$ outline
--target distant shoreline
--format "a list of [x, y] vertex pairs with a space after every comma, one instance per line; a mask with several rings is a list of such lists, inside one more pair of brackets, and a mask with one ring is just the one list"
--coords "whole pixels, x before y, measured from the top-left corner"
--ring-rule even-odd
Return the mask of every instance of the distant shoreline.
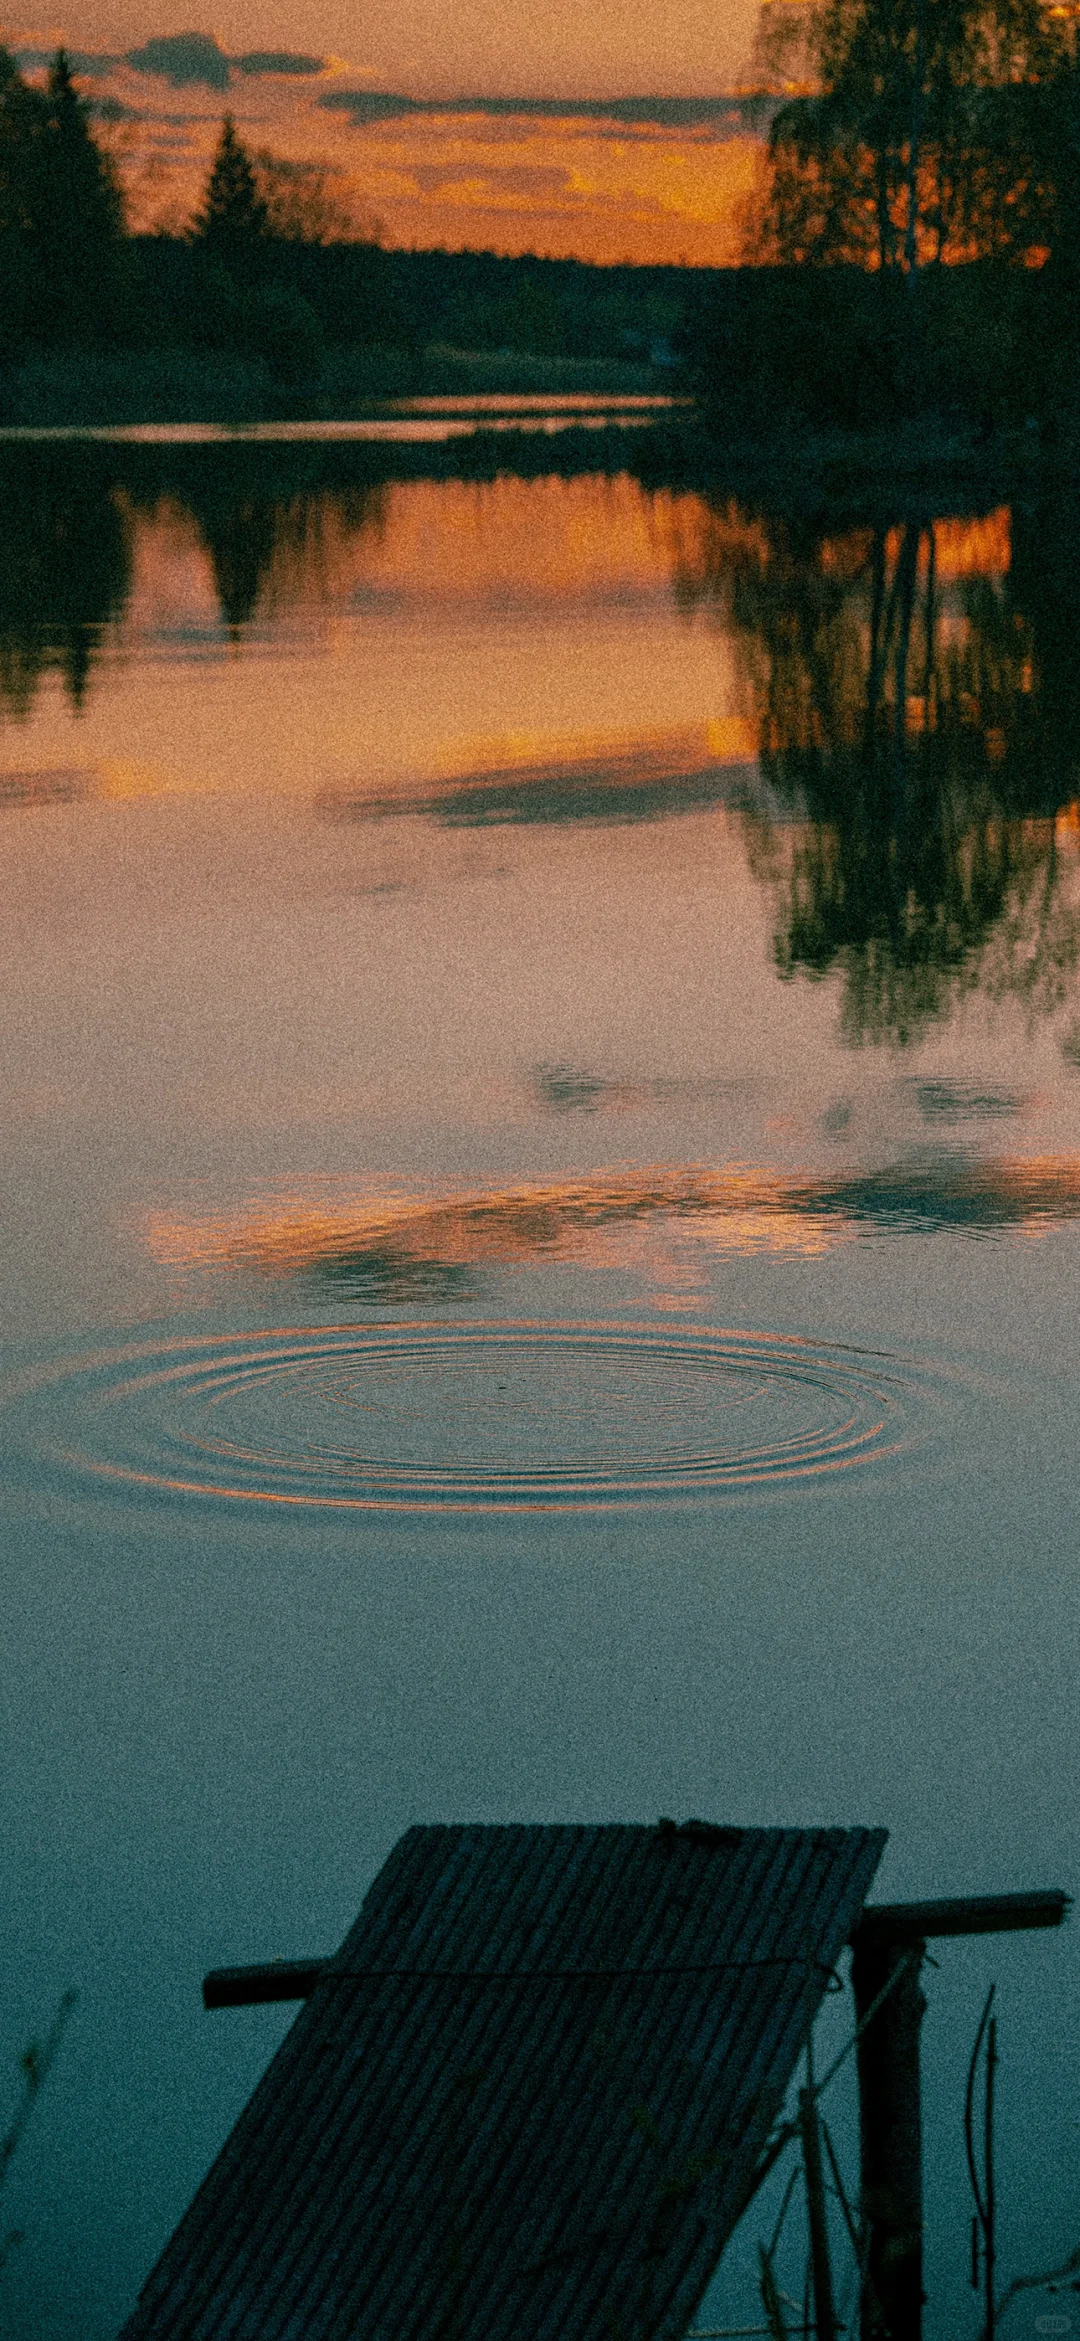
[[723, 483], [759, 492], [781, 482], [794, 499], [872, 501], [875, 494], [916, 496], [950, 487], [969, 489], [977, 495], [1017, 493], [1047, 474], [1080, 475], [1080, 440], [1071, 429], [1058, 434], [1020, 428], [985, 431], [926, 416], [883, 429], [833, 429], [783, 424], [754, 433], [725, 430], [722, 418], [701, 403], [686, 413], [657, 419], [639, 467], [646, 481], [660, 464], [666, 483], [704, 492]]
[[315, 378], [283, 389], [260, 357], [168, 347], [134, 352], [91, 350], [48, 352], [0, 366], [0, 426], [59, 427], [213, 423], [238, 426], [302, 420], [331, 423], [361, 420], [378, 403], [408, 398], [506, 396], [557, 398], [578, 395], [612, 398], [671, 395], [673, 371], [635, 362], [437, 348], [421, 353], [331, 347]]
[[[77, 443], [151, 446], [156, 438], [257, 445], [350, 443], [383, 477], [631, 470], [646, 486], [693, 493], [747, 493], [802, 504], [909, 500], [954, 491], [979, 503], [1032, 488], [1044, 477], [1080, 476], [1080, 440], [1071, 428], [982, 431], [927, 416], [885, 429], [826, 429], [763, 418], [757, 431], [727, 427], [722, 408], [690, 397], [671, 370], [625, 362], [440, 349], [421, 354], [333, 349], [318, 384], [285, 393], [258, 358], [173, 350], [51, 353], [0, 368], [0, 450]], [[453, 417], [401, 413], [401, 402], [456, 402]], [[598, 402], [595, 412], [574, 412], [576, 400]]]

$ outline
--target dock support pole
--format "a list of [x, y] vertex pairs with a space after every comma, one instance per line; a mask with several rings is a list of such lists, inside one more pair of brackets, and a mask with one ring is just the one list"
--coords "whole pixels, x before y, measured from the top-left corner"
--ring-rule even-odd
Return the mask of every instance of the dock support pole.
[[921, 2341], [923, 2298], [923, 2218], [921, 2154], [920, 2031], [926, 2004], [919, 1981], [925, 1941], [855, 1940], [852, 1977], [857, 2022], [862, 2023], [881, 1994], [887, 1993], [859, 2039], [857, 2053], [860, 2111], [862, 2216], [869, 2229], [860, 2341]]

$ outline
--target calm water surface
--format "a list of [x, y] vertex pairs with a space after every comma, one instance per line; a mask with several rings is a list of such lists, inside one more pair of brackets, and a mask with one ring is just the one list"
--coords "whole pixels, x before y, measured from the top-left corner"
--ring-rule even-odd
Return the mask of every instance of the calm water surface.
[[[892, 1838], [877, 1890], [889, 1897], [1077, 1883], [1077, 1278], [1080, 1207], [1080, 691], [1075, 654], [1075, 513], [1052, 507], [821, 511], [642, 483], [627, 470], [433, 477], [363, 446], [8, 446], [0, 458], [0, 826], [3, 878], [0, 1470], [5, 1866], [0, 2032], [12, 2056], [72, 1983], [81, 2002], [8, 2197], [27, 2239], [3, 2273], [5, 2331], [65, 2341], [111, 2333], [286, 2024], [280, 2010], [202, 2017], [198, 1981], [209, 1964], [333, 1948], [395, 1837], [415, 1819], [712, 1817], [747, 1822], [884, 1821]], [[963, 2068], [988, 1980], [999, 1979], [1003, 2269], [1047, 2265], [1080, 2241], [1077, 1955], [1069, 1935], [940, 1947], [926, 2028], [931, 2334], [974, 2333], [960, 2121]], [[703, 2321], [753, 2322], [747, 2249], [735, 2251]]]

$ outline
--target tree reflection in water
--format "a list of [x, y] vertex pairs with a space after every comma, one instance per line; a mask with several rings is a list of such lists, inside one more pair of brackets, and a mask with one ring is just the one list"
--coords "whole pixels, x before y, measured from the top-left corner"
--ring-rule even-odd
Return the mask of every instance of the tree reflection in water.
[[780, 914], [774, 955], [783, 976], [844, 971], [843, 1026], [849, 1040], [909, 1042], [972, 987], [1047, 1011], [1063, 999], [1080, 955], [1080, 916], [1062, 889], [1058, 815], [1078, 791], [1080, 693], [1071, 648], [1073, 593], [1063, 552], [1071, 515], [994, 513], [966, 526], [917, 513], [839, 528], [790, 514], [756, 513], [731, 503], [705, 510], [697, 539], [682, 537], [677, 558], [678, 592], [687, 607], [716, 602], [735, 639], [759, 734], [762, 776], [794, 818], [782, 824], [748, 813], [753, 867], [776, 891]]
[[[714, 605], [737, 653], [748, 739], [755, 732], [772, 807], [746, 813], [752, 867], [778, 896], [777, 966], [784, 977], [843, 971], [843, 1024], [849, 1039], [910, 1041], [974, 986], [1046, 1011], [1062, 999], [1080, 957], [1080, 920], [1062, 880], [1061, 816], [1080, 791], [1080, 669], [1074, 653], [1074, 545], [1080, 514], [1076, 496], [1046, 497], [1039, 507], [940, 517], [927, 507], [838, 517], [662, 491], [649, 506], [670, 544], [675, 593], [686, 608]], [[485, 476], [496, 460], [481, 448], [350, 447], [328, 443], [6, 447], [0, 460], [0, 711], [25, 719], [44, 676], [56, 671], [79, 707], [106, 629], [122, 616], [130, 595], [136, 530], [171, 512], [193, 525], [207, 558], [225, 636], [353, 593], [357, 539], [384, 533], [395, 478]], [[732, 795], [732, 772], [721, 763], [665, 762], [653, 742], [647, 771], [629, 747], [565, 770], [540, 754], [534, 769], [482, 774], [483, 789], [455, 788], [426, 807], [438, 818], [460, 821], [659, 820]], [[590, 458], [502, 450], [497, 464], [582, 471]], [[595, 526], [608, 525], [599, 475]]]
[[332, 451], [317, 447], [14, 445], [3, 450], [0, 467], [0, 711], [21, 720], [31, 713], [39, 686], [49, 672], [58, 672], [76, 709], [82, 705], [107, 627], [123, 617], [131, 594], [135, 530], [170, 508], [192, 521], [207, 554], [222, 625], [233, 640], [259, 618], [276, 615], [327, 590], [335, 545], [353, 535], [382, 529], [388, 488], [380, 478], [353, 478]]
[[48, 672], [58, 672], [76, 708], [82, 705], [102, 630], [125, 609], [131, 578], [131, 515], [122, 493], [95, 448], [82, 449], [74, 464], [67, 449], [29, 446], [7, 449], [0, 481], [0, 707], [19, 720], [29, 716], [40, 683]]
[[209, 559], [222, 622], [233, 640], [255, 621], [279, 616], [303, 603], [330, 597], [336, 544], [363, 534], [380, 533], [385, 521], [389, 490], [385, 480], [350, 476], [348, 464], [338, 465], [333, 447], [272, 445], [170, 447], [167, 461], [144, 466], [135, 489], [141, 509], [149, 514], [168, 501], [193, 519]]

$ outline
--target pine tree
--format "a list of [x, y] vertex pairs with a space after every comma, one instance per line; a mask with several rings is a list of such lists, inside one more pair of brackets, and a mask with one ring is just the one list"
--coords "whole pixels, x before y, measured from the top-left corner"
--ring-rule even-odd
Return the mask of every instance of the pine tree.
[[84, 251], [113, 247], [123, 232], [123, 198], [109, 158], [97, 144], [90, 127], [86, 105], [77, 92], [65, 50], [59, 48], [50, 69], [46, 97], [49, 133], [49, 168], [54, 214], [58, 226], [67, 225]]
[[33, 185], [40, 172], [39, 150], [47, 125], [43, 97], [25, 82], [8, 50], [0, 47], [0, 240], [24, 236], [29, 230], [33, 209]]
[[0, 50], [0, 319], [9, 341], [27, 337], [48, 344], [80, 342], [115, 333], [120, 323], [123, 286], [123, 201], [111, 161], [97, 144], [63, 50], [57, 51], [45, 91], [28, 86], [8, 53]]
[[123, 199], [111, 162], [94, 139], [85, 102], [78, 95], [63, 48], [52, 60], [45, 97], [45, 136], [39, 151], [43, 165], [35, 191], [32, 239], [42, 329], [46, 338], [72, 341], [95, 340], [118, 327], [122, 277]]
[[193, 237], [207, 254], [227, 265], [242, 258], [265, 240], [269, 225], [267, 208], [258, 188], [252, 160], [238, 136], [231, 116], [225, 115], [219, 145], [207, 181], [203, 202], [193, 224]]
[[44, 117], [40, 95], [28, 88], [8, 50], [0, 48], [0, 359], [16, 355], [25, 344], [31, 328], [32, 282], [28, 237], [35, 144], [44, 134]]

